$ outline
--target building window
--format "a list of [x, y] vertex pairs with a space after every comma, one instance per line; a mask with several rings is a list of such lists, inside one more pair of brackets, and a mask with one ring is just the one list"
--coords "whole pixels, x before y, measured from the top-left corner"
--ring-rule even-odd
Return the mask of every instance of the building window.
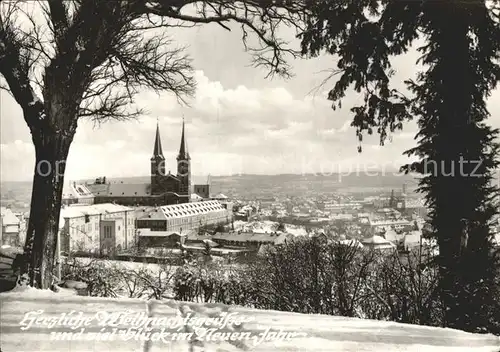
[[85, 215], [85, 223], [91, 222], [90, 221], [90, 219], [89, 215]]
[[105, 228], [104, 226], [104, 238], [107, 239], [112, 238], [112, 233], [111, 228], [110, 226], [106, 226]]

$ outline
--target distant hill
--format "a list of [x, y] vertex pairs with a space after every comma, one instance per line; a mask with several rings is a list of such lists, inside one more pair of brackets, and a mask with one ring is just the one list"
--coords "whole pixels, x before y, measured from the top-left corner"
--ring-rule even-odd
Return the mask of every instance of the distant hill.
[[[248, 174], [225, 176], [210, 176], [211, 194], [223, 193], [230, 197], [247, 198], [269, 196], [291, 196], [310, 195], [361, 192], [366, 194], [388, 192], [392, 189], [399, 191], [406, 182], [409, 193], [417, 187], [417, 179], [411, 175], [400, 175], [390, 171], [385, 173], [372, 171], [368, 174], [364, 173], [345, 175], [316, 175], [312, 174], [300, 175], [292, 174], [270, 175], [252, 175]], [[2, 204], [13, 200], [23, 203], [29, 203], [31, 195], [31, 182], [5, 182], [1, 183], [2, 191]], [[138, 183], [150, 183], [150, 176], [135, 176], [137, 177], [113, 178], [108, 179], [109, 182]], [[192, 176], [192, 184], [206, 184], [207, 176]], [[94, 179], [76, 181], [78, 182], [94, 182]], [[497, 185], [500, 182], [496, 173]]]

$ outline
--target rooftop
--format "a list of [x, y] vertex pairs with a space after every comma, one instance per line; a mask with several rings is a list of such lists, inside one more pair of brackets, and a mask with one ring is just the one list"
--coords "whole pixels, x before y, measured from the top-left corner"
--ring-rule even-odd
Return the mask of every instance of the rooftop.
[[393, 243], [380, 236], [376, 235], [373, 236], [368, 238], [363, 239], [361, 242], [363, 244], [383, 245], [386, 245], [392, 247], [395, 245]]
[[102, 204], [84, 205], [76, 204], [61, 208], [61, 218], [71, 218], [82, 217], [86, 215], [95, 215], [113, 213], [125, 211], [131, 211], [134, 209], [129, 207], [110, 203], [104, 203]]
[[190, 203], [177, 204], [173, 205], [162, 206], [161, 209], [167, 218], [187, 217], [189, 216], [207, 214], [212, 212], [221, 211], [227, 211], [220, 202], [215, 200], [216, 201], [209, 201]]
[[17, 225], [21, 222], [20, 221], [17, 216], [13, 213], [11, 209], [5, 207], [1, 207], [0, 209], [0, 213], [2, 218], [2, 224], [5, 225]]
[[87, 186], [92, 193], [96, 196], [111, 196], [118, 197], [122, 196], [127, 197], [131, 197], [136, 196], [140, 197], [145, 196], [150, 196], [150, 185], [146, 183], [143, 184], [139, 183], [110, 183], [106, 184], [92, 184]]
[[152, 231], [149, 229], [138, 229], [137, 232], [138, 236], [145, 237], [168, 237], [174, 235], [181, 236], [185, 236], [185, 234], [180, 234], [179, 232], [171, 231]]
[[72, 182], [65, 184], [63, 187], [63, 192], [62, 197], [65, 198], [74, 198], [87, 197], [91, 197], [94, 195], [93, 194], [88, 188], [85, 184], [81, 184], [73, 182]]
[[220, 193], [218, 194], [217, 194], [211, 197], [211, 198], [216, 199], [227, 199], [229, 198], [225, 195], [221, 193]]
[[166, 218], [165, 214], [163, 212], [160, 208], [154, 207], [142, 207], [144, 208], [137, 209], [136, 212], [136, 216], [137, 220], [165, 220]]
[[278, 244], [284, 243], [285, 239], [292, 238], [293, 235], [285, 233], [278, 234], [278, 233], [261, 234], [255, 233], [240, 233], [242, 234], [234, 233], [220, 233], [212, 236], [212, 240], [216, 241], [219, 240], [234, 242], [264, 242]]

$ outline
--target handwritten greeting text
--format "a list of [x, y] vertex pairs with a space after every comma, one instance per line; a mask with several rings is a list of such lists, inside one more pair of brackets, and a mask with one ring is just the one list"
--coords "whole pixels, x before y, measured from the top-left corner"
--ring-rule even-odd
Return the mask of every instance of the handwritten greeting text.
[[267, 341], [289, 341], [294, 338], [307, 336], [303, 333], [278, 330], [276, 331], [267, 326], [263, 332], [258, 329], [245, 329], [244, 324], [252, 323], [255, 319], [250, 316], [241, 315], [236, 312], [229, 313], [225, 312], [221, 313], [216, 317], [201, 317], [189, 312], [184, 316], [169, 316], [149, 317], [146, 312], [123, 311], [115, 312], [100, 311], [93, 314], [87, 314], [82, 311], [72, 311], [56, 315], [47, 315], [43, 309], [26, 313], [20, 324], [20, 329], [24, 331], [31, 329], [47, 329], [52, 340], [64, 340], [109, 341], [120, 340], [127, 341], [131, 340], [140, 341], [160, 341], [166, 344], [177, 341], [204, 341], [209, 342], [240, 341], [247, 342], [255, 346]]

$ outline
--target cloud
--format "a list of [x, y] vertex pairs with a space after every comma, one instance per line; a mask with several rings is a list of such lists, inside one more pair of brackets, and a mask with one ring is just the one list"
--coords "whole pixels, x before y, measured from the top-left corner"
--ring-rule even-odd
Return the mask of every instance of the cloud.
[[[316, 171], [351, 162], [361, 163], [361, 157], [357, 155], [354, 131], [350, 126], [350, 116], [344, 112], [333, 112], [328, 101], [322, 95], [315, 97], [294, 95], [283, 85], [258, 89], [240, 85], [234, 88], [227, 88], [220, 82], [212, 80], [201, 71], [196, 71], [198, 84], [196, 94], [187, 107], [179, 105], [170, 94], [153, 95], [148, 92], [141, 93], [137, 98], [137, 105], [146, 107], [151, 113], [135, 121], [123, 122], [113, 122], [97, 127], [88, 121], [80, 121], [68, 159], [66, 179], [89, 178], [99, 176], [118, 177], [140, 175], [148, 175], [157, 120], [160, 126], [164, 152], [167, 159], [167, 169], [175, 172], [175, 158], [179, 146], [182, 118], [185, 117], [188, 146], [192, 159], [192, 174], [205, 175], [252, 173], [296, 173]], [[23, 133], [15, 132], [23, 140], [2, 141], [2, 179], [29, 179], [33, 170], [34, 150], [24, 128]], [[371, 160], [391, 160], [409, 144], [403, 144], [386, 148], [374, 148], [365, 154], [378, 152], [369, 156]], [[18, 107], [6, 97], [1, 98], [8, 101], [8, 123], [23, 124]], [[377, 143], [376, 138], [367, 144]]]
[[[148, 174], [157, 120], [160, 126], [163, 147], [168, 169], [175, 173], [175, 158], [179, 147], [182, 118], [185, 117], [188, 146], [192, 159], [192, 174], [202, 175], [213, 174], [263, 173], [268, 174], [314, 172], [339, 169], [362, 169], [367, 163], [396, 168], [409, 160], [401, 153], [415, 145], [414, 137], [417, 127], [415, 122], [406, 123], [404, 131], [392, 134], [392, 143], [379, 147], [378, 135], [368, 136], [363, 142], [363, 153], [357, 154], [358, 144], [354, 128], [350, 126], [352, 119], [351, 107], [360, 102], [360, 97], [353, 93], [348, 93], [342, 103], [343, 109], [333, 111], [326, 96], [334, 81], [314, 91], [328, 75], [325, 71], [335, 66], [335, 61], [330, 55], [308, 60], [291, 60], [295, 76], [289, 80], [264, 78], [267, 72], [250, 67], [251, 56], [244, 52], [239, 31], [226, 32], [217, 25], [187, 29], [173, 29], [172, 36], [180, 45], [189, 44], [188, 54], [192, 57], [197, 85], [196, 95], [188, 101], [189, 106], [181, 106], [173, 94], [142, 91], [136, 98], [137, 105], [147, 110], [148, 114], [133, 121], [107, 123], [97, 127], [88, 121], [80, 121], [69, 155], [66, 180], [101, 176], [118, 177]], [[32, 176], [35, 158], [30, 133], [23, 119], [21, 110], [6, 92], [0, 90], [0, 113], [1, 171], [3, 180], [29, 180]], [[415, 75], [416, 52], [412, 52], [394, 60], [396, 71], [395, 81], [400, 82]], [[495, 127], [500, 127], [500, 93], [497, 89], [489, 99], [488, 107], [493, 116], [487, 121]]]

